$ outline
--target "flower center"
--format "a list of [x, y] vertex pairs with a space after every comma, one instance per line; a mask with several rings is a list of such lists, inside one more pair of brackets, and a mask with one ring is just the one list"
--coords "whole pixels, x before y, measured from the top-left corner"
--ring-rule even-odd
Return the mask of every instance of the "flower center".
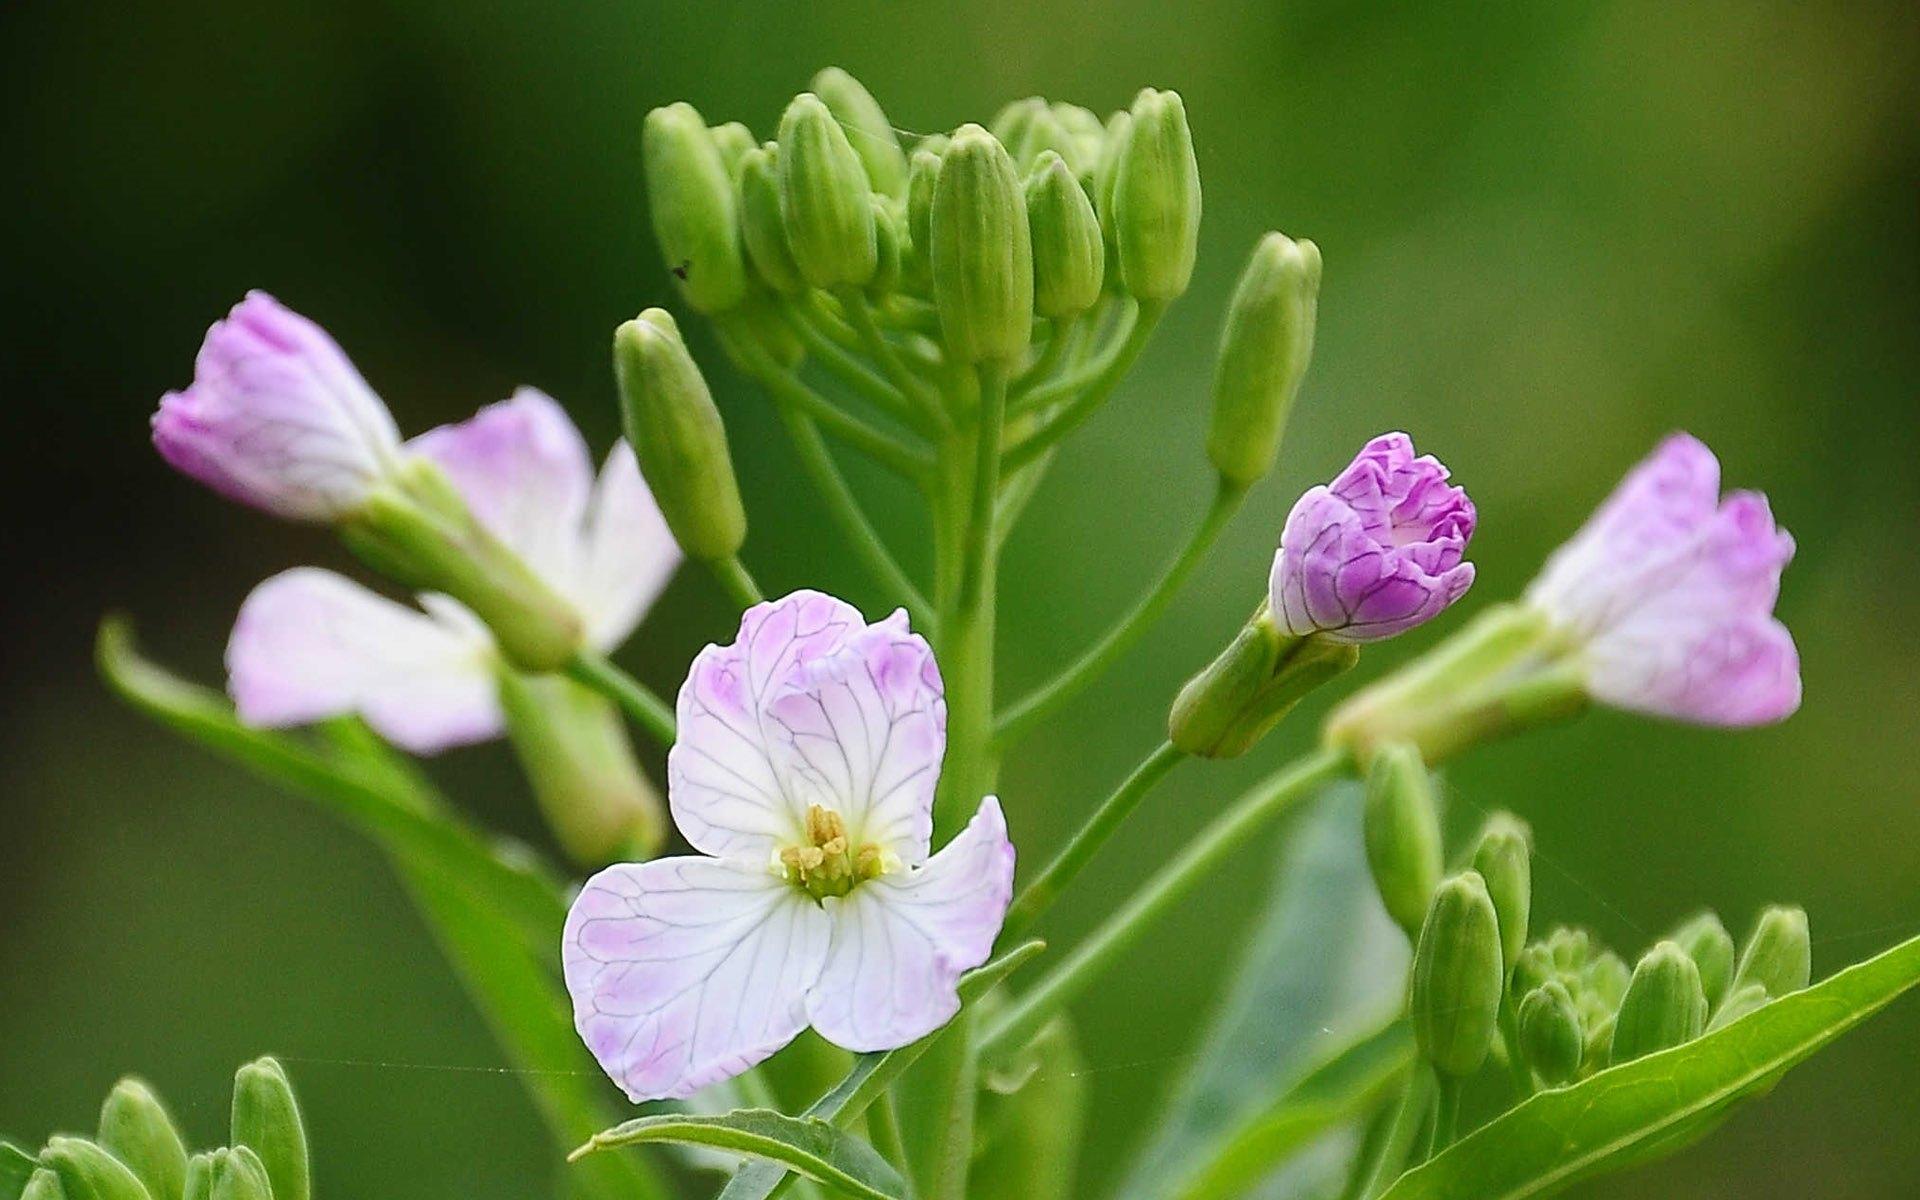
[[807, 813], [804, 843], [781, 848], [777, 856], [780, 869], [787, 880], [817, 900], [847, 895], [857, 883], [883, 875], [887, 868], [885, 851], [874, 843], [865, 843], [856, 848], [851, 845], [843, 819], [838, 813], [817, 805], [810, 805]]

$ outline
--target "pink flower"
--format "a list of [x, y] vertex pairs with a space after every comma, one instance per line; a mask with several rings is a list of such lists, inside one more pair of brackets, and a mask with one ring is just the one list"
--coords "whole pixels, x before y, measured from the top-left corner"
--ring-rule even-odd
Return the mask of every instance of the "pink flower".
[[392, 417], [334, 340], [321, 327], [255, 290], [210, 328], [195, 363], [194, 381], [184, 390], [166, 393], [152, 419], [153, 442], [169, 464], [231, 498], [284, 517], [327, 522], [352, 512], [368, 493], [398, 462], [401, 444]]
[[[327, 570], [299, 567], [259, 584], [243, 605], [227, 649], [229, 687], [241, 719], [256, 725], [281, 727], [356, 712], [396, 744], [422, 754], [499, 735], [504, 725], [495, 692], [500, 659], [481, 621], [446, 596], [422, 595], [419, 608], [396, 602]], [[489, 406], [468, 421], [429, 431], [404, 448], [439, 464], [477, 517], [583, 617], [590, 642], [607, 650], [626, 640], [682, 558], [624, 442], [615, 445], [596, 481], [587, 447], [563, 409], [544, 393], [524, 388], [511, 399]]]
[[1389, 638], [1435, 617], [1465, 593], [1474, 579], [1474, 566], [1461, 560], [1475, 523], [1475, 509], [1462, 488], [1447, 486], [1448, 470], [1431, 456], [1416, 457], [1409, 436], [1396, 432], [1375, 437], [1330, 485], [1313, 487], [1297, 501], [1287, 520], [1271, 573], [1269, 603], [1274, 622], [1294, 637], [1315, 634], [1337, 642], [1362, 643]]
[[1554, 554], [1527, 593], [1527, 601], [1548, 613], [1560, 630], [1578, 641], [1591, 695], [1616, 707], [1713, 725], [1744, 726], [1778, 721], [1798, 709], [1801, 693], [1797, 653], [1790, 634], [1772, 614], [1783, 569], [1794, 553], [1794, 540], [1774, 524], [1765, 496], [1754, 492], [1734, 492], [1719, 498], [1720, 466], [1707, 446], [1685, 433], [1672, 435], [1628, 475], [1575, 536]]
[[930, 855], [931, 811], [945, 745], [944, 693], [931, 651], [899, 612], [874, 625], [836, 598], [803, 590], [747, 610], [733, 645], [707, 647], [696, 659], [678, 699], [679, 738], [668, 759], [669, 804], [677, 827], [700, 854], [611, 867], [590, 878], [568, 914], [563, 945], [564, 972], [580, 1034], [603, 1068], [635, 1100], [682, 1097], [763, 1061], [809, 1025], [837, 1045], [859, 1052], [906, 1045], [940, 1027], [958, 1011], [957, 977], [987, 958], [1010, 899], [1015, 856], [997, 799], [985, 798], [971, 824], [938, 853]]

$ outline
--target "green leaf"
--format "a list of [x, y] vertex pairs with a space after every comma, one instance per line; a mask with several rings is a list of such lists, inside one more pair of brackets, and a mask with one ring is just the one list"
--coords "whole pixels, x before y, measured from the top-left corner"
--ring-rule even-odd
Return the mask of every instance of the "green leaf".
[[[102, 673], [120, 694], [149, 715], [277, 783], [286, 784], [347, 820], [386, 851], [465, 986], [530, 1092], [558, 1146], [564, 1150], [616, 1119], [599, 1071], [573, 1031], [568, 1001], [549, 965], [556, 959], [566, 910], [560, 883], [529, 861], [513, 861], [453, 817], [428, 780], [357, 720], [329, 721], [313, 741], [242, 725], [223, 696], [180, 680], [137, 655], [125, 624], [109, 620], [101, 629], [97, 653]], [[645, 1162], [631, 1156], [606, 1159], [569, 1175], [574, 1194], [594, 1200], [665, 1200], [666, 1188]]]
[[1403, 1021], [1396, 1021], [1339, 1050], [1313, 1069], [1271, 1106], [1256, 1113], [1216, 1146], [1171, 1196], [1177, 1200], [1233, 1200], [1244, 1195], [1280, 1165], [1330, 1131], [1365, 1118], [1404, 1076], [1414, 1060], [1414, 1044], [1410, 1029]]
[[1538, 1094], [1398, 1180], [1382, 1200], [1434, 1200], [1468, 1195], [1485, 1200], [1516, 1200], [1553, 1194], [1578, 1180], [1649, 1159], [1654, 1151], [1675, 1149], [1695, 1127], [1720, 1115], [1729, 1105], [1766, 1089], [1786, 1070], [1816, 1052], [1920, 982], [1920, 937], [1834, 975], [1812, 988], [1781, 998], [1695, 1041], [1601, 1072], [1572, 1087]]
[[570, 1156], [575, 1159], [601, 1149], [656, 1142], [682, 1143], [717, 1148], [773, 1163], [865, 1200], [902, 1200], [907, 1191], [899, 1173], [866, 1142], [815, 1116], [790, 1117], [768, 1109], [744, 1109], [717, 1116], [673, 1114], [636, 1118], [597, 1135]]
[[[908, 1046], [889, 1051], [857, 1055], [853, 1068], [836, 1086], [807, 1109], [805, 1115], [845, 1126], [853, 1120], [947, 1032], [943, 1028]], [[1045, 942], [1033, 939], [963, 976], [957, 986], [963, 1009], [982, 998], [1020, 966], [1044, 950]], [[722, 1191], [718, 1200], [769, 1200], [788, 1175], [784, 1166], [762, 1162], [746, 1164]]]
[[[1346, 781], [1329, 787], [1299, 814], [1277, 859], [1266, 911], [1255, 923], [1238, 972], [1153, 1138], [1144, 1145], [1120, 1193], [1123, 1200], [1164, 1200], [1182, 1186], [1197, 1186], [1216, 1170], [1251, 1171], [1250, 1146], [1239, 1143], [1261, 1119], [1285, 1112], [1289, 1097], [1344, 1048], [1366, 1044], [1392, 1020], [1402, 998], [1408, 947], [1381, 907], [1366, 866], [1360, 829], [1361, 787]], [[1260, 1181], [1315, 1139], [1274, 1139]], [[1327, 1121], [1316, 1136], [1332, 1133], [1364, 1116], [1364, 1103], [1345, 1121]]]
[[0, 1140], [0, 1200], [18, 1200], [37, 1165], [35, 1157], [10, 1141]]
[[490, 911], [528, 951], [544, 958], [555, 952], [566, 912], [561, 881], [533, 864], [524, 852], [511, 859], [449, 814], [427, 812], [427, 799], [415, 788], [398, 787], [394, 770], [355, 768], [328, 757], [300, 737], [242, 725], [223, 694], [184, 681], [142, 658], [134, 647], [130, 628], [123, 620], [110, 618], [101, 625], [95, 651], [103, 678], [129, 703], [166, 725], [272, 781], [291, 786], [380, 842], [413, 868], [433, 874]]

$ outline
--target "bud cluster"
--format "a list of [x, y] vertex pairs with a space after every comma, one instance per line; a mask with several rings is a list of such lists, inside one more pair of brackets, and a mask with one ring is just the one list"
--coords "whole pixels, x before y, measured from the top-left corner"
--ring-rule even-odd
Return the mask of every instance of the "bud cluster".
[[143, 1082], [130, 1076], [117, 1083], [103, 1104], [96, 1138], [55, 1135], [36, 1156], [2, 1144], [0, 1148], [33, 1165], [19, 1196], [24, 1200], [310, 1200], [312, 1190], [305, 1129], [295, 1097], [282, 1067], [273, 1058], [262, 1058], [239, 1069], [233, 1087], [229, 1147], [190, 1155], [179, 1128], [159, 1097]]

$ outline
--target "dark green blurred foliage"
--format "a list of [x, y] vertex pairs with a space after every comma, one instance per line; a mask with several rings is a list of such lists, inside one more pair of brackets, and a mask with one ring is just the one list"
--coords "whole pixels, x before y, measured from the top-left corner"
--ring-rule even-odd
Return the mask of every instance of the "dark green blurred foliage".
[[[1804, 653], [1807, 707], [1783, 728], [1731, 736], [1603, 714], [1468, 757], [1448, 777], [1456, 837], [1502, 807], [1535, 827], [1535, 907], [1640, 946], [1700, 902], [1735, 914], [1793, 895], [1814, 915], [1816, 973], [1890, 943], [1920, 920], [1920, 474], [1917, 22], [1908, 3], [1586, 0], [1565, 4], [978, 4], [974, 6], [572, 3], [21, 2], [0, 12], [8, 237], [0, 240], [0, 369], [10, 421], [4, 816], [9, 850], [0, 910], [0, 1129], [87, 1127], [102, 1091], [128, 1068], [162, 1078], [192, 1139], [219, 1140], [230, 1064], [267, 1046], [290, 1061], [337, 1200], [385, 1196], [404, 1177], [420, 1198], [540, 1195], [555, 1171], [534, 1114], [374, 850], [302, 805], [242, 779], [106, 702], [87, 665], [92, 623], [108, 605], [135, 610], [156, 654], [215, 679], [226, 623], [249, 586], [282, 566], [343, 560], [324, 537], [230, 508], [163, 470], [144, 442], [157, 393], [186, 381], [201, 330], [252, 285], [326, 322], [415, 431], [534, 383], [558, 395], [602, 448], [617, 427], [605, 346], [614, 324], [653, 303], [681, 310], [647, 229], [638, 145], [646, 109], [681, 98], [770, 138], [781, 104], [825, 64], [849, 67], [908, 130], [944, 129], [1035, 91], [1110, 111], [1146, 84], [1180, 90], [1192, 121], [1207, 198], [1197, 275], [1131, 382], [1062, 456], [1003, 569], [1004, 687], [1017, 696], [1106, 624], [1205, 504], [1208, 358], [1234, 276], [1262, 230], [1314, 238], [1326, 258], [1316, 347], [1278, 469], [1169, 619], [1104, 688], [1029, 742], [1002, 781], [1014, 835], [1033, 862], [1157, 739], [1171, 694], [1246, 617], [1290, 501], [1380, 429], [1404, 428], [1451, 466], [1481, 507], [1478, 589], [1446, 625], [1513, 591], [1629, 463], [1667, 429], [1687, 427], [1719, 450], [1733, 484], [1764, 487], [1802, 545], [1779, 606]], [[1902, 1005], [1662, 1170], [1667, 1195], [1905, 1197], [1920, 1169], [1912, 1130], [1920, 1013]], [[1232, 963], [1221, 947], [1269, 863], [1239, 860], [1075, 1011], [1090, 1087], [1085, 1187], [1106, 1185]], [[828, 544], [767, 407], [689, 326], [728, 424], [752, 522], [746, 557], [768, 587], [825, 586], [872, 605], [861, 574]], [[1322, 700], [1244, 761], [1185, 772], [1145, 808], [1053, 922], [1072, 938], [1244, 781], [1305, 744]], [[667, 691], [697, 646], [730, 630], [716, 589], [688, 570], [622, 659]], [[488, 823], [537, 838], [538, 815], [496, 746], [450, 755], [434, 771]], [[884, 479], [858, 474], [887, 533], [905, 546], [919, 536]], [[1443, 636], [1436, 628], [1368, 653], [1361, 681]], [[1578, 1196], [1646, 1196], [1650, 1180], [1629, 1173]]]

